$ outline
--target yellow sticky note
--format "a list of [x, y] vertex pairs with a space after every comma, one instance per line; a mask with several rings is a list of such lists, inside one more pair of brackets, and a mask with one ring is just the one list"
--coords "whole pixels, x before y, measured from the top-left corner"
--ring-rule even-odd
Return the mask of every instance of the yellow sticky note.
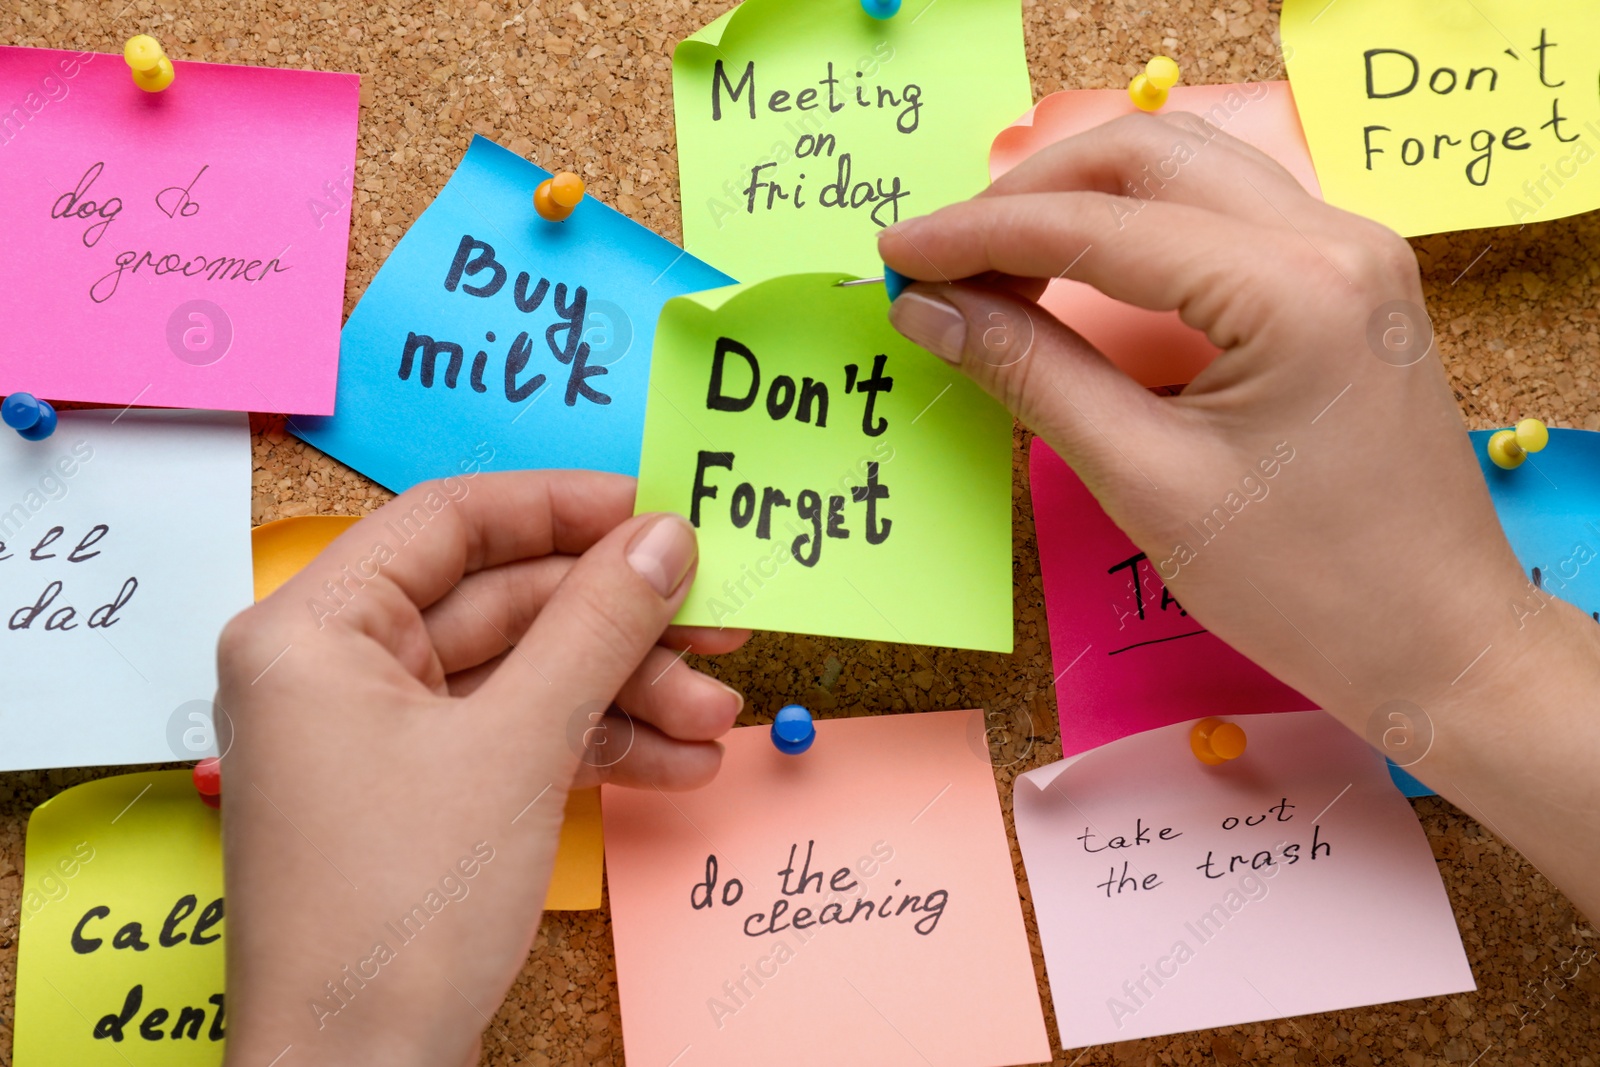
[[[600, 908], [603, 861], [603, 842], [599, 808], [598, 789], [574, 790], [569, 796], [552, 879], [545, 905], [545, 910], [591, 910]], [[314, 559], [327, 545], [360, 520], [350, 516], [307, 516], [286, 518], [263, 524], [251, 530], [256, 600], [265, 598]]]
[[1280, 23], [1292, 90], [1327, 202], [1379, 221], [1405, 235], [1520, 224], [1574, 215], [1600, 207], [1600, 166], [1592, 165], [1600, 145], [1600, 97], [1593, 91], [1600, 73], [1600, 5], [1582, 2], [1530, 4], [1523, 0], [1409, 0], [1400, 4], [1369, 0], [1285, 0]]
[[30, 817], [27, 834], [16, 999], [15, 1064], [19, 1067], [214, 1067], [222, 1061], [225, 1030], [222, 870], [218, 813], [199, 801], [188, 771], [160, 771], [102, 779], [67, 790], [38, 807]]

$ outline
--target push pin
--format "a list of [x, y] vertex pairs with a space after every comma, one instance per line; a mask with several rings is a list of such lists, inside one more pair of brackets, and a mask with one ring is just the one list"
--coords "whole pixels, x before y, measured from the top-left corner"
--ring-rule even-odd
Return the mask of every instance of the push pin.
[[1549, 442], [1549, 431], [1543, 422], [1535, 418], [1528, 418], [1519, 421], [1514, 429], [1506, 429], [1495, 432], [1487, 441], [1487, 453], [1493, 463], [1503, 469], [1510, 470], [1518, 467], [1527, 459], [1527, 454], [1543, 450]]
[[569, 217], [584, 196], [585, 186], [581, 178], [572, 172], [560, 172], [540, 183], [534, 194], [533, 201], [537, 212], [544, 219], [555, 222], [563, 221]]
[[893, 303], [909, 284], [915, 281], [890, 268], [885, 263], [883, 276], [842, 281], [835, 283], [837, 287], [851, 287], [872, 284], [884, 284], [889, 302]]
[[199, 761], [194, 767], [192, 773], [194, 784], [201, 801], [213, 809], [220, 809], [221, 783], [220, 758], [210, 757]]
[[775, 716], [771, 729], [772, 742], [780, 752], [791, 755], [800, 755], [812, 746], [816, 733], [810, 712], [801, 705], [791, 704], [780, 709]]
[[38, 441], [48, 438], [54, 431], [58, 422], [57, 414], [52, 405], [25, 392], [17, 392], [6, 396], [0, 404], [0, 419], [8, 426], [18, 431], [25, 440]]
[[901, 7], [901, 0], [861, 0], [862, 9], [871, 17], [878, 20], [886, 20], [896, 15]]
[[1130, 98], [1137, 107], [1146, 112], [1153, 112], [1165, 104], [1168, 97], [1168, 90], [1179, 81], [1180, 69], [1175, 61], [1165, 56], [1156, 56], [1148, 62], [1143, 73], [1135, 76], [1130, 83], [1128, 90]]
[[1191, 748], [1195, 756], [1205, 764], [1216, 765], [1235, 759], [1245, 752], [1247, 741], [1245, 733], [1238, 725], [1209, 716], [1195, 724], [1190, 735]]
[[175, 69], [159, 42], [152, 36], [141, 34], [128, 39], [124, 49], [124, 58], [131, 71], [134, 84], [144, 91], [153, 93], [163, 91], [171, 85], [175, 77]]

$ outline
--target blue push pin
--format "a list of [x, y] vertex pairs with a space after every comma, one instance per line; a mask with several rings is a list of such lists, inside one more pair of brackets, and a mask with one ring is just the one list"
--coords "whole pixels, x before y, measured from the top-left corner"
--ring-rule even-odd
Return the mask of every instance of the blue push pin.
[[[893, 303], [908, 285], [912, 284], [914, 280], [890, 268], [885, 263], [883, 276], [836, 282], [836, 287], [851, 287], [870, 284], [884, 284], [889, 301]], [[871, 0], [863, 0], [864, 4]]]
[[874, 19], [885, 20], [894, 16], [899, 12], [901, 5], [901, 0], [861, 0], [863, 10]]
[[33, 441], [43, 440], [53, 433], [57, 425], [57, 414], [52, 405], [25, 392], [17, 392], [7, 396], [0, 404], [0, 419], [8, 426], [18, 431], [22, 438]]
[[780, 752], [791, 755], [800, 755], [810, 748], [816, 735], [810, 712], [801, 705], [791, 704], [780, 709], [775, 716], [771, 729], [772, 742]]

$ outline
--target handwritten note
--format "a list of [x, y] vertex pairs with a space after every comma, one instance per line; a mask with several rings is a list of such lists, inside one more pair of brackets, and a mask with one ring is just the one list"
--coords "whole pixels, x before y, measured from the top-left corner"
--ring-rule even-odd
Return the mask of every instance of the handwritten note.
[[176, 62], [176, 81], [167, 91], [150, 95], [134, 87], [120, 55], [0, 47], [0, 148], [4, 154], [8, 189], [0, 201], [0, 230], [20, 253], [0, 257], [0, 288], [28, 313], [8, 316], [8, 343], [0, 361], [0, 392], [23, 390], [54, 400], [324, 414], [333, 411], [353, 177], [359, 83], [355, 75]]
[[1328, 5], [1324, 0], [1285, 0], [1281, 22], [1284, 51], [1299, 110], [1328, 202], [1377, 220], [1406, 235], [1543, 221], [1590, 211], [1600, 205], [1600, 170], [1591, 166], [1600, 147], [1600, 100], [1594, 92], [1600, 65], [1592, 44], [1600, 34], [1600, 9], [1591, 4], [1529, 4], [1513, 0], [1431, 0], [1397, 5], [1365, 0]]
[[[1147, 387], [1186, 385], [1218, 352], [1203, 333], [1183, 323], [1176, 312], [1156, 312], [1115, 301], [1083, 283], [1060, 277], [1050, 282], [1039, 303], [1062, 321], [1071, 325], [1125, 372]], [[1284, 167], [1313, 195], [1319, 195], [1319, 187], [1286, 81], [1265, 81], [1231, 85], [1178, 86], [1171, 89], [1167, 111], [1188, 111], [1202, 116], [1214, 127], [1263, 151]], [[1028, 114], [996, 135], [990, 153], [990, 175], [997, 179], [1040, 150], [1136, 110], [1125, 90], [1065, 90], [1043, 98]], [[1140, 210], [1202, 153], [1176, 147], [1141, 185], [1127, 191], [1141, 207], [1118, 216], [1123, 226], [1141, 225]]]
[[[1148, 559], [1118, 528], [1071, 469], [1043, 441], [1035, 437], [1030, 449], [1030, 478], [1057, 693], [1064, 756], [1072, 756], [1133, 733], [1207, 715], [1236, 715], [1304, 709], [1310, 702], [1243, 657], [1191, 618], [1161, 580], [1174, 575], [1178, 559]], [[1265, 458], [1266, 467], [1253, 471], [1237, 496], [1245, 505], [1270, 493], [1274, 479], [1294, 462], [1292, 448]]]
[[658, 328], [636, 507], [639, 511], [670, 510], [687, 516], [699, 531], [698, 577], [676, 621], [1004, 651], [1011, 643], [1010, 416], [964, 377], [890, 328], [882, 286], [838, 287], [839, 275], [802, 275], [683, 298], [667, 304]]
[[507, 469], [576, 468], [636, 473], [653, 334], [661, 305], [675, 295], [730, 283], [729, 279], [590, 196], [562, 224], [545, 221], [532, 210], [532, 192], [550, 173], [486, 139], [478, 136], [437, 198], [400, 241], [350, 317], [342, 335], [338, 411], [332, 418], [295, 420], [291, 432], [396, 492], [431, 478]]
[[228, 618], [251, 603], [249, 433], [243, 414], [120, 411], [62, 412], [56, 433], [43, 442], [27, 442], [13, 433], [0, 437], [0, 671], [13, 685], [0, 715], [0, 770], [192, 760], [215, 752], [209, 732], [217, 637]]
[[800, 758], [778, 753], [765, 726], [736, 729], [724, 738], [727, 750], [719, 777], [703, 790], [668, 797], [658, 791], [603, 787], [606, 848], [624, 1039], [629, 1062], [711, 1065], [845, 1063], [949, 1067], [1033, 1063], [1050, 1058], [980, 711], [820, 720], [815, 745]]
[[86, 1067], [215, 1067], [222, 1062], [227, 1023], [224, 984], [224, 899], [218, 813], [198, 801], [188, 770], [142, 773], [103, 779], [71, 788], [36, 808], [28, 821], [16, 995], [15, 1061], [18, 1067], [70, 1064]]
[[673, 82], [685, 240], [687, 249], [748, 283], [781, 274], [828, 269], [881, 274], [874, 238], [880, 228], [971, 196], [985, 187], [984, 151], [994, 133], [1032, 104], [1018, 0], [909, 0], [895, 18], [879, 21], [865, 14], [857, 0], [819, 0], [801, 5], [782, 0], [747, 0], [680, 44], [674, 53]]
[[[603, 852], [598, 787], [569, 792], [552, 878], [544, 904], [545, 910], [591, 910], [601, 907]], [[310, 562], [330, 543], [360, 520], [354, 516], [297, 516], [262, 524], [251, 531], [256, 601], [265, 598]]]
[[1380, 755], [1322, 711], [1248, 719], [1246, 755], [1221, 767], [1204, 766], [1190, 753], [1187, 724], [1174, 724], [1023, 775], [1014, 788], [1014, 811], [1064, 1049], [1469, 990], [1475, 987], [1431, 849], [1409, 803], [1391, 786]]

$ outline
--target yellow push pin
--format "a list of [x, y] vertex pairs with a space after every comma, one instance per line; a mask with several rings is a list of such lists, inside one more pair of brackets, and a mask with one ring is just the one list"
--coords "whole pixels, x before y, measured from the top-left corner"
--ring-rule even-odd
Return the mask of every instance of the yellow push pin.
[[1156, 56], [1147, 63], [1145, 71], [1132, 79], [1128, 90], [1130, 98], [1137, 107], [1148, 112], [1157, 110], [1166, 103], [1169, 89], [1177, 83], [1180, 77], [1180, 69], [1175, 61], [1165, 56]]
[[1549, 431], [1543, 422], [1534, 418], [1528, 418], [1520, 421], [1515, 428], [1498, 431], [1491, 436], [1487, 444], [1487, 453], [1496, 466], [1508, 470], [1517, 468], [1525, 461], [1528, 453], [1544, 450], [1549, 440]]
[[1217, 765], [1236, 758], [1244, 753], [1247, 743], [1246, 735], [1238, 725], [1209, 716], [1194, 725], [1190, 738], [1192, 751], [1197, 758], [1209, 765]]
[[124, 58], [131, 70], [134, 84], [146, 92], [157, 92], [167, 89], [172, 83], [175, 76], [174, 66], [156, 39], [148, 35], [140, 34], [129, 39], [125, 45]]
[[540, 183], [534, 194], [533, 203], [539, 215], [549, 221], [563, 221], [570, 216], [585, 194], [585, 185], [580, 177], [570, 172], [560, 172]]

